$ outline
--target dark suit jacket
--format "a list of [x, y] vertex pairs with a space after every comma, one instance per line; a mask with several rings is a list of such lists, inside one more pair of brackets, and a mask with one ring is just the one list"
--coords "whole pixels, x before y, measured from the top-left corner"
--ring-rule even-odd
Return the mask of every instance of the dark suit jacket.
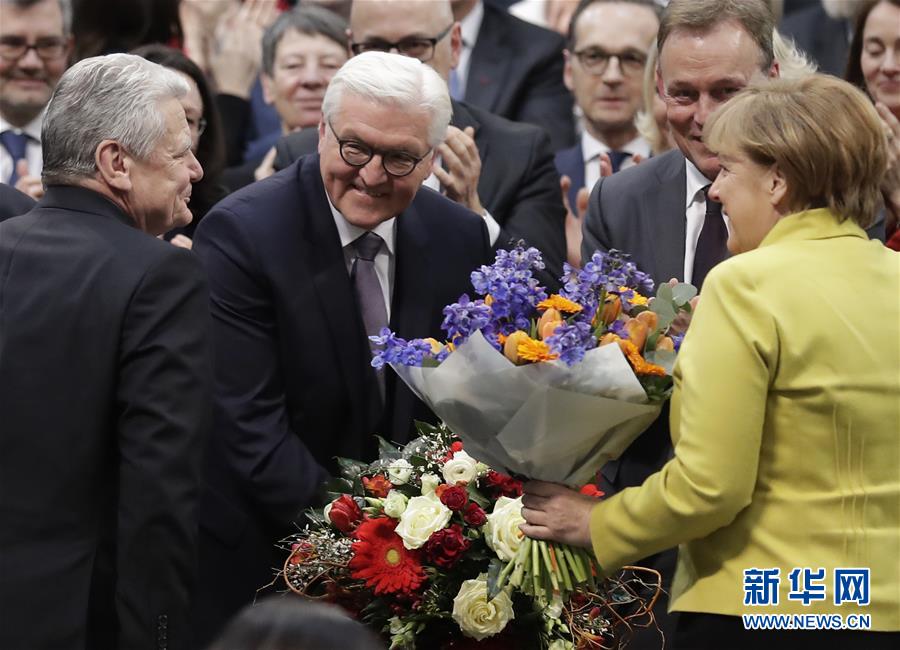
[[560, 177], [564, 175], [569, 176], [571, 183], [568, 195], [568, 199], [570, 207], [573, 211], [576, 210], [576, 199], [579, 190], [585, 186], [585, 174], [583, 150], [580, 142], [573, 147], [557, 152], [555, 156], [555, 164]]
[[8, 185], [0, 183], [0, 222], [8, 218], [21, 215], [27, 212], [35, 205], [35, 201], [25, 194]]
[[471, 53], [466, 83], [465, 102], [515, 121], [531, 122], [548, 130], [554, 151], [570, 146], [576, 143], [573, 113], [573, 99], [563, 81], [565, 39], [550, 30], [533, 25], [485, 2], [483, 20]]
[[[454, 101], [451, 124], [461, 129], [471, 126], [474, 130], [474, 140], [483, 164], [477, 191], [482, 203], [502, 228], [496, 245], [501, 248], [521, 239], [541, 250], [548, 270], [539, 277], [543, 284], [552, 290], [557, 288], [566, 254], [565, 233], [565, 213], [560, 197], [559, 180], [546, 134], [531, 125], [514, 123], [467, 104]], [[285, 135], [276, 145], [275, 169], [283, 169], [301, 156], [316, 152], [318, 130], [309, 129]]]
[[[373, 433], [398, 441], [408, 440], [412, 419], [434, 418], [389, 368], [386, 380], [386, 409], [380, 414], [370, 407], [375, 375], [339, 237], [320, 176], [318, 155], [311, 155], [225, 199], [207, 215], [197, 231], [194, 248], [209, 272], [217, 380], [214, 434], [207, 459], [207, 488], [201, 508], [201, 536], [205, 540], [201, 566], [205, 633], [211, 636], [236, 609], [253, 600], [255, 591], [273, 579], [273, 568], [286, 559], [273, 545], [290, 532], [302, 509], [316, 503], [322, 481], [335, 469], [334, 456], [373, 460], [376, 451]], [[441, 335], [442, 308], [470, 289], [469, 273], [492, 258], [483, 219], [434, 192], [421, 188], [410, 207], [398, 216], [391, 328], [404, 338]]]
[[79, 187], [50, 186], [35, 210], [0, 224], [0, 516], [0, 648], [132, 649], [193, 648], [189, 615], [196, 575], [196, 517], [201, 453], [210, 417], [211, 366], [207, 344], [208, 316], [206, 287], [201, 266], [193, 255], [137, 230], [129, 217], [101, 195]]
[[815, 6], [800, 10], [785, 16], [778, 28], [783, 36], [793, 39], [796, 45], [806, 53], [819, 67], [819, 71], [841, 77], [844, 75], [849, 52], [850, 24], [847, 19], [836, 19], [829, 16], [818, 2]]

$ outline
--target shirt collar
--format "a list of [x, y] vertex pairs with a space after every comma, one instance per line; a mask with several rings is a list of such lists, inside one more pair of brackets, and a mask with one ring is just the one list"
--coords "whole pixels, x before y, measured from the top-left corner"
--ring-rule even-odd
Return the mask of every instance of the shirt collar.
[[1, 116], [0, 117], [0, 133], [8, 130], [12, 130], [24, 133], [38, 143], [41, 143], [41, 131], [44, 112], [43, 110], [39, 115], [21, 129], [12, 125]]
[[474, 47], [483, 20], [484, 12], [483, 4], [480, 0], [475, 6], [460, 22], [463, 47], [468, 48]]
[[[350, 223], [335, 207], [326, 193], [326, 197], [334, 219], [340, 238], [342, 248], [346, 248], [366, 232], [366, 230]], [[396, 233], [396, 216], [379, 224], [372, 231], [380, 236], [385, 243], [388, 254], [394, 256]]]
[[[584, 164], [604, 153], [608, 153], [611, 149], [604, 143], [592, 136], [585, 129], [581, 136], [581, 142]], [[632, 155], [640, 154], [645, 159], [649, 157], [651, 153], [649, 143], [642, 136], [638, 136], [619, 149]]]
[[[685, 158], [686, 170], [686, 204], [685, 209], [689, 208], [692, 204], [696, 202], [698, 192], [702, 192], [703, 188], [713, 183], [703, 175], [700, 171], [691, 161]], [[702, 199], [705, 201], [705, 194]]]

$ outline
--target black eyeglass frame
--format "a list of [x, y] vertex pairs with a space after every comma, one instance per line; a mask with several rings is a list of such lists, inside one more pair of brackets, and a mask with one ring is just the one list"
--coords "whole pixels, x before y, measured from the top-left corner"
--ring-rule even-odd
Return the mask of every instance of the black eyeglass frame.
[[[50, 37], [39, 39], [33, 43], [29, 43], [25, 38], [16, 36], [5, 36], [0, 38], [0, 58], [9, 61], [16, 61], [26, 56], [29, 51], [33, 49], [39, 58], [45, 61], [52, 61], [63, 57], [66, 53], [67, 39], [60, 37]], [[52, 53], [47, 53], [47, 48], [53, 48]]]
[[[608, 69], [613, 57], [617, 60], [619, 67], [623, 74], [632, 75], [642, 73], [646, 64], [647, 56], [635, 56], [635, 63], [640, 62], [639, 68], [636, 64], [633, 70], [622, 61], [625, 55], [635, 54], [634, 52], [628, 51], [614, 53], [610, 53], [594, 48], [586, 48], [572, 53], [579, 61], [582, 66], [591, 74], [597, 76], [604, 74]], [[586, 57], [590, 54], [598, 54], [598, 52], [605, 61], [592, 66], [586, 62]]]
[[[339, 146], [339, 152], [341, 157], [344, 162], [352, 167], [359, 168], [365, 167], [373, 159], [376, 154], [381, 156], [381, 162], [383, 170], [390, 176], [396, 178], [402, 178], [411, 174], [421, 162], [427, 158], [432, 152], [433, 148], [428, 150], [422, 157], [418, 158], [407, 152], [393, 151], [387, 151], [375, 148], [368, 144], [356, 139], [341, 139], [334, 129], [330, 121], [326, 121]], [[389, 157], [399, 155], [408, 160], [412, 164], [409, 170], [403, 173], [396, 173], [387, 168], [387, 162]], [[363, 162], [353, 162], [348, 160], [345, 150], [345, 146], [351, 144], [368, 151], [368, 158]], [[393, 161], [397, 158], [391, 158]]]
[[394, 49], [399, 53], [407, 56], [411, 56], [404, 51], [404, 43], [408, 46], [412, 43], [423, 43], [427, 42], [429, 45], [429, 54], [425, 57], [412, 57], [424, 62], [429, 62], [434, 56], [436, 45], [439, 42], [449, 34], [455, 24], [455, 21], [433, 38], [417, 37], [408, 37], [393, 43], [379, 40], [371, 42], [355, 42], [351, 43], [350, 48], [353, 54], [357, 55], [367, 51], [374, 51], [389, 52]]

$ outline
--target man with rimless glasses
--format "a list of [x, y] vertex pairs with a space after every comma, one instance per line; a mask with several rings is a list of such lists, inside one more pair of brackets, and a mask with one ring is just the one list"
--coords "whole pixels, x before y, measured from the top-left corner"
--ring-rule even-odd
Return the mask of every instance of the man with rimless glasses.
[[0, 183], [6, 183], [37, 199], [43, 195], [40, 175], [42, 167], [41, 138], [42, 115], [53, 91], [66, 68], [71, 43], [61, 0], [0, 0]]
[[376, 373], [371, 366], [372, 345], [368, 338], [388, 326], [403, 338], [441, 336], [442, 307], [470, 288], [469, 273], [492, 258], [485, 220], [457, 203], [420, 185], [430, 173], [436, 150], [446, 134], [451, 106], [446, 84], [433, 69], [412, 57], [367, 51], [349, 60], [331, 80], [323, 100], [317, 154], [306, 155], [272, 176], [233, 193], [209, 212], [197, 229], [193, 248], [207, 269], [210, 286], [216, 380], [214, 429], [206, 463], [207, 484], [200, 506], [201, 642], [209, 639], [236, 610], [253, 601], [257, 589], [271, 582], [271, 568], [280, 562], [273, 540], [285, 538], [305, 507], [319, 505], [323, 481], [336, 471], [335, 456], [371, 460], [377, 455], [373, 433], [398, 442], [408, 441], [413, 419], [433, 420], [433, 416], [389, 368]]
[[560, 174], [568, 176], [571, 182], [568, 194], [570, 208], [576, 212], [578, 192], [584, 187], [588, 193], [601, 176], [601, 160], [607, 174], [632, 166], [650, 155], [650, 146], [638, 133], [635, 123], [636, 114], [642, 107], [642, 78], [648, 50], [654, 39], [659, 25], [657, 5], [651, 0], [583, 0], [574, 13], [569, 28], [564, 75], [565, 84], [572, 92], [582, 116], [583, 130], [578, 145], [557, 153], [556, 164]]

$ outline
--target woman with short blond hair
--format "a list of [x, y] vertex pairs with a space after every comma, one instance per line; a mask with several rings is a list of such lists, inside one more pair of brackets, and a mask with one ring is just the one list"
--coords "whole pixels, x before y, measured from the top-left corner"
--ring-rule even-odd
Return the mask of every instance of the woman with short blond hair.
[[[604, 573], [680, 543], [670, 608], [680, 613], [674, 648], [887, 648], [900, 647], [900, 324], [900, 255], [867, 238], [863, 228], [874, 220], [887, 161], [886, 138], [874, 107], [858, 89], [833, 77], [814, 75], [801, 79], [772, 81], [748, 88], [719, 109], [705, 125], [705, 144], [720, 157], [721, 171], [709, 192], [729, 216], [729, 258], [711, 271], [676, 365], [671, 411], [674, 458], [642, 484], [597, 503], [560, 485], [536, 482], [526, 484], [523, 532], [533, 537], [591, 546]], [[746, 630], [742, 614], [831, 615], [870, 615], [870, 630]], [[839, 583], [844, 569], [868, 569], [868, 602], [838, 602], [850, 592]]]

